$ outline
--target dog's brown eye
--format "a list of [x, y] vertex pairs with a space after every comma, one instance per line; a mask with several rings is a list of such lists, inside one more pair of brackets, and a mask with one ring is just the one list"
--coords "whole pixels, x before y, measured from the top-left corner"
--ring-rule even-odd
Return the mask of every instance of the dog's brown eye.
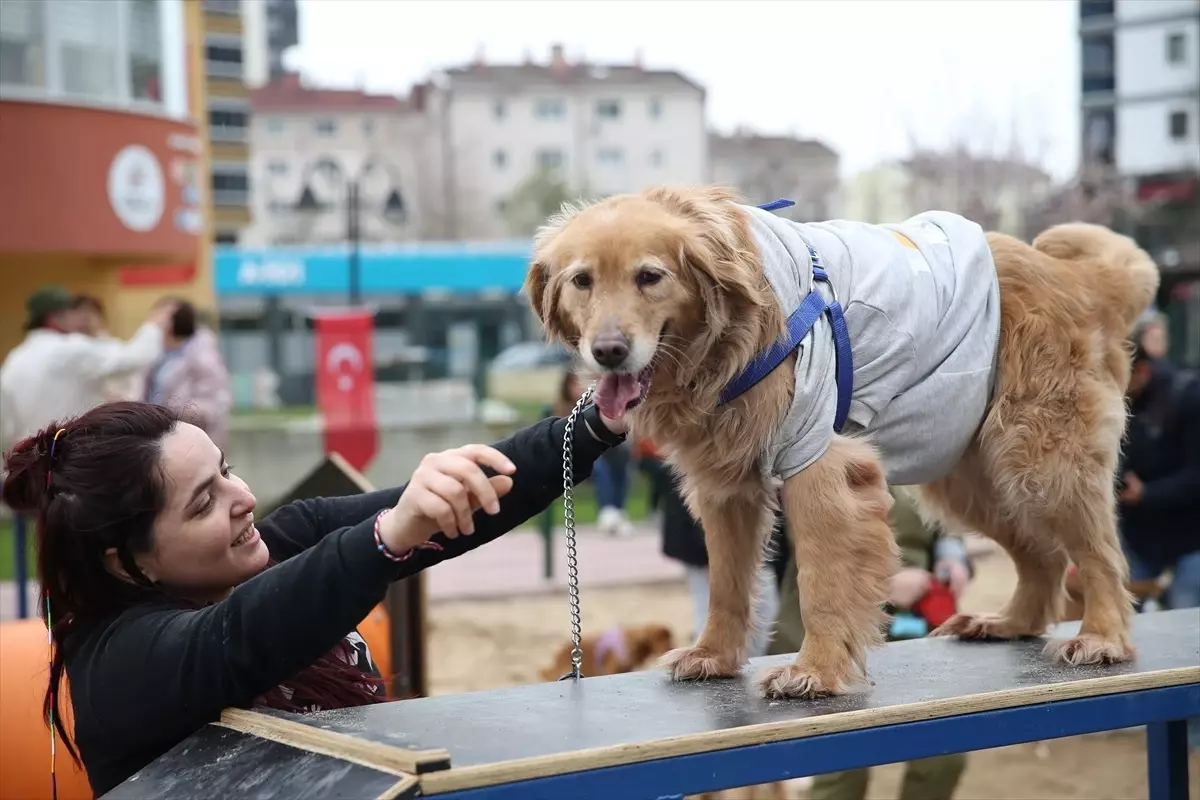
[[662, 277], [660, 272], [653, 270], [639, 270], [636, 276], [636, 281], [639, 287], [643, 287], [655, 285], [661, 281]]
[[592, 287], [592, 280], [590, 275], [586, 273], [578, 273], [572, 278], [572, 282], [577, 288], [586, 289]]

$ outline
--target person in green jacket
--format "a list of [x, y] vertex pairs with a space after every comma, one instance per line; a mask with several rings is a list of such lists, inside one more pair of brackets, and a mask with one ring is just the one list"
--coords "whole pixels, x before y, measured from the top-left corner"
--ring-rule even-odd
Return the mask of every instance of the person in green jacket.
[[[919, 515], [913, 489], [909, 487], [890, 487], [894, 503], [891, 516], [892, 528], [901, 552], [902, 569], [893, 579], [889, 603], [897, 612], [910, 611], [926, 593], [936, 579], [944, 580], [957, 598], [971, 577], [972, 569], [961, 538], [944, 534], [938, 527], [927, 524]], [[899, 800], [951, 800], [966, 764], [966, 754], [958, 753], [908, 762]], [[774, 655], [798, 652], [804, 637], [804, 625], [801, 617], [795, 558], [789, 539], [789, 555], [782, 579], [777, 620], [768, 654]], [[864, 800], [869, 780], [869, 768], [814, 775], [810, 796], [811, 800]]]

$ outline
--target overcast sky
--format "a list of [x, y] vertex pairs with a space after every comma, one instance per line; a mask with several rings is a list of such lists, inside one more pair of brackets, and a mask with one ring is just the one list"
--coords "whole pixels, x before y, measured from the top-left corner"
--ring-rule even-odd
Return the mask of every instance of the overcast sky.
[[481, 48], [489, 62], [516, 62], [528, 52], [544, 62], [552, 43], [563, 43], [571, 59], [629, 63], [640, 49], [646, 67], [677, 69], [707, 87], [710, 126], [726, 132], [742, 124], [758, 131], [819, 138], [840, 151], [845, 175], [907, 152], [913, 139], [932, 146], [965, 136], [978, 148], [1000, 149], [1016, 135], [1059, 178], [1072, 173], [1078, 156], [1078, 84], [1077, 0], [643, 0], [491, 0], [300, 0], [300, 43], [288, 61], [312, 79], [331, 86], [359, 86], [371, 91], [403, 92], [437, 68], [469, 62]]

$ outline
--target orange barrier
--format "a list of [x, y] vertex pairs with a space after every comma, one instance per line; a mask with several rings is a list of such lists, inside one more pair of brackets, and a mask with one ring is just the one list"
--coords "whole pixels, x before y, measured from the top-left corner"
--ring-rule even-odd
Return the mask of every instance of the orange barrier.
[[[0, 623], [0, 800], [48, 800], [52, 797], [51, 780], [50, 733], [42, 715], [42, 706], [49, 672], [46, 624], [37, 618]], [[56, 773], [60, 800], [89, 800], [94, 796], [84, 771], [73, 760], [60, 739], [57, 743]], [[64, 723], [69, 733], [72, 729], [68, 687], [64, 683], [60, 707], [64, 712]]]
[[[50, 732], [42, 716], [42, 704], [48, 678], [48, 651], [46, 626], [39, 618], [0, 623], [0, 800], [51, 800]], [[376, 607], [360, 625], [359, 629], [382, 675], [388, 677], [392, 668], [389, 633], [390, 623], [387, 610], [381, 605]], [[56, 768], [59, 800], [91, 800], [94, 796], [84, 770], [75, 763], [60, 739], [57, 743]], [[69, 733], [73, 730], [69, 689], [64, 682], [60, 706], [64, 713], [64, 723]]]

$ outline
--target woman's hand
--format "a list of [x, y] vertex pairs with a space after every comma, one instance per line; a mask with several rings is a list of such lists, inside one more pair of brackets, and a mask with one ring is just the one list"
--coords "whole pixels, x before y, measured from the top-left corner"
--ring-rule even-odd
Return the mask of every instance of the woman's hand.
[[[474, 532], [473, 513], [480, 508], [493, 515], [500, 511], [499, 499], [512, 490], [515, 465], [496, 449], [483, 445], [468, 445], [463, 447], [427, 455], [422, 460], [395, 507], [380, 519], [380, 538], [391, 553], [400, 554], [423, 543], [439, 531], [449, 538]], [[480, 466], [490, 467], [501, 474], [488, 478]]]

